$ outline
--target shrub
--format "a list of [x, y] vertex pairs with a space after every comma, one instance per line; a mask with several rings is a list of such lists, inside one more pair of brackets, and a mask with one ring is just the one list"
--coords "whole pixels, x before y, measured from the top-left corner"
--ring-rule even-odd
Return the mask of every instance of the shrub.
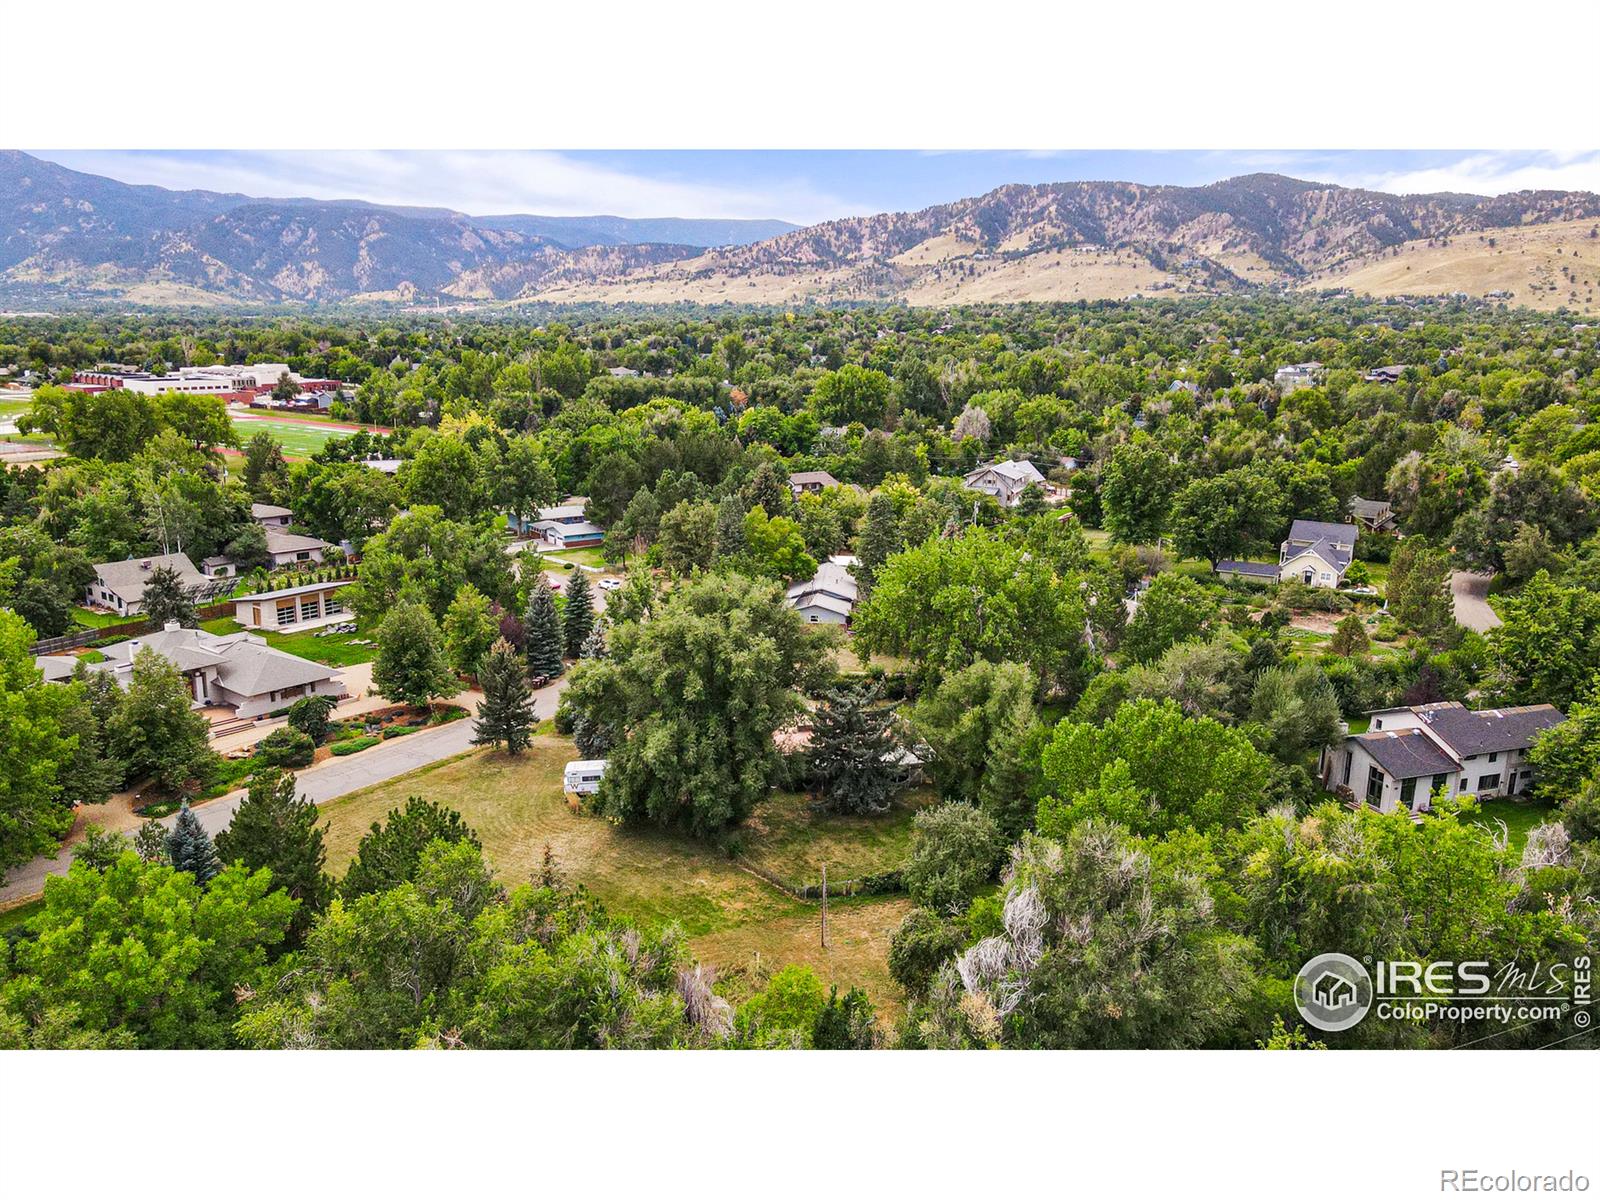
[[255, 754], [257, 761], [264, 767], [295, 768], [307, 766], [312, 762], [315, 751], [315, 742], [306, 734], [297, 729], [286, 726], [275, 731], [256, 745]]
[[331, 749], [331, 753], [335, 756], [346, 756], [366, 749], [378, 744], [380, 739], [376, 737], [364, 736], [335, 744]]
[[917, 904], [940, 913], [963, 910], [973, 897], [992, 876], [1004, 850], [1003, 837], [992, 818], [968, 804], [950, 803], [918, 812], [915, 818], [915, 845], [903, 875], [907, 889]]
[[310, 737], [314, 744], [321, 744], [329, 734], [332, 724], [330, 715], [335, 705], [333, 698], [326, 696], [306, 696], [295, 702], [288, 710], [288, 723], [291, 728], [298, 730]]

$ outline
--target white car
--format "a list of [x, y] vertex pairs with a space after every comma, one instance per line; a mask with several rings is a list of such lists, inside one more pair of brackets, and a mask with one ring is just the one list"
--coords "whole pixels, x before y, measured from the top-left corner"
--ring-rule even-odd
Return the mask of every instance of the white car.
[[623, 585], [622, 580], [614, 578], [604, 578], [599, 583], [600, 589], [604, 591], [614, 591], [620, 589]]

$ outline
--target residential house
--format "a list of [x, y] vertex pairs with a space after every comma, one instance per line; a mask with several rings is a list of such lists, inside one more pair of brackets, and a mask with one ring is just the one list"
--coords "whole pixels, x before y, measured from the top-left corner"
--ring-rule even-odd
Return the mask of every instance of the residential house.
[[854, 556], [835, 556], [819, 565], [816, 575], [812, 579], [794, 584], [786, 592], [786, 603], [811, 624], [847, 625], [859, 596], [859, 584], [849, 568], [855, 564]]
[[292, 511], [288, 508], [272, 504], [252, 503], [251, 508], [252, 520], [268, 529], [287, 529], [293, 521]]
[[1314, 386], [1320, 382], [1323, 369], [1321, 362], [1312, 361], [1280, 367], [1275, 371], [1274, 382], [1279, 391], [1285, 394], [1304, 388]]
[[301, 563], [322, 563], [329, 544], [317, 538], [284, 532], [279, 529], [269, 527], [266, 532], [267, 552], [274, 568]]
[[965, 475], [963, 483], [966, 488], [993, 495], [1003, 507], [1011, 508], [1020, 503], [1022, 492], [1031, 484], [1037, 484], [1042, 490], [1046, 487], [1044, 477], [1031, 462], [1002, 461], [981, 466]]
[[508, 525], [516, 535], [530, 535], [539, 539], [552, 549], [563, 550], [597, 546], [604, 542], [605, 529], [587, 521], [586, 514], [586, 497], [570, 497], [560, 505], [538, 509], [535, 519], [530, 520], [516, 516], [507, 516]]
[[134, 658], [148, 648], [174, 664], [184, 680], [194, 707], [229, 707], [238, 718], [260, 717], [286, 707], [303, 696], [322, 695], [338, 699], [348, 694], [336, 669], [270, 648], [261, 636], [244, 632], [222, 635], [182, 627], [170, 620], [162, 631], [102, 648], [105, 661], [89, 665], [88, 670], [106, 672], [124, 689], [131, 682]]
[[350, 614], [339, 594], [353, 580], [340, 580], [272, 590], [234, 597], [236, 622], [245, 628], [293, 632], [317, 627], [337, 621], [350, 619]]
[[1403, 365], [1385, 365], [1370, 370], [1363, 377], [1365, 382], [1384, 384], [1393, 384], [1399, 381], [1407, 367]]
[[819, 493], [827, 488], [839, 486], [839, 481], [825, 470], [794, 472], [789, 477], [789, 485], [796, 498], [805, 493]]
[[203, 559], [200, 565], [200, 572], [209, 579], [221, 579], [237, 577], [238, 573], [237, 564], [223, 555], [215, 555]]
[[96, 576], [86, 589], [86, 605], [91, 608], [103, 608], [131, 618], [143, 612], [143, 596], [151, 574], [164, 566], [177, 572], [181, 584], [187, 589], [197, 590], [207, 587], [210, 581], [198, 571], [186, 554], [177, 553], [99, 564], [94, 567]]
[[1352, 561], [1358, 530], [1356, 525], [1296, 519], [1292, 524], [1288, 538], [1281, 544], [1278, 564], [1226, 559], [1217, 562], [1214, 569], [1217, 574], [1266, 582], [1283, 582], [1296, 581], [1312, 586], [1335, 588], [1340, 586]]
[[1360, 525], [1373, 532], [1388, 532], [1395, 529], [1397, 522], [1390, 502], [1382, 499], [1368, 500], [1358, 496], [1352, 498], [1347, 505], [1347, 511]]
[[1563, 713], [1547, 704], [1473, 711], [1454, 701], [1374, 711], [1368, 733], [1347, 736], [1340, 745], [1324, 750], [1319, 770], [1324, 787], [1388, 813], [1400, 808], [1413, 812], [1425, 811], [1433, 794], [1441, 792], [1447, 797], [1524, 794], [1535, 776], [1527, 754], [1539, 734], [1565, 720]]

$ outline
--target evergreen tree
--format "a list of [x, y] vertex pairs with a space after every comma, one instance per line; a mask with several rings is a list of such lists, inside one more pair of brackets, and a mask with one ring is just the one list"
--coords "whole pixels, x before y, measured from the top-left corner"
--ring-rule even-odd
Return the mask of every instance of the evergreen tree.
[[108, 734], [114, 755], [125, 764], [130, 779], [148, 776], [158, 786], [175, 793], [194, 779], [205, 779], [219, 760], [209, 743], [210, 726], [205, 717], [191, 707], [193, 697], [174, 664], [147, 646], [134, 656], [130, 685], [108, 721]]
[[192, 596], [183, 584], [180, 576], [172, 567], [163, 565], [151, 571], [142, 599], [145, 617], [159, 629], [169, 621], [177, 621], [182, 627], [191, 628], [197, 626], [198, 620]]
[[1337, 623], [1329, 648], [1332, 653], [1346, 657], [1365, 657], [1370, 649], [1370, 641], [1361, 617], [1353, 612], [1348, 614]]
[[580, 657], [584, 659], [601, 659], [606, 657], [607, 650], [603, 620], [597, 620], [585, 641], [580, 651]]
[[827, 1002], [815, 1020], [812, 1033], [812, 1047], [821, 1050], [870, 1050], [876, 1046], [876, 1015], [868, 995], [858, 987], [852, 987], [842, 998], [838, 992], [838, 986], [833, 985]]
[[877, 694], [876, 688], [839, 687], [827, 692], [814, 715], [810, 757], [811, 776], [824, 805], [832, 811], [861, 814], [886, 811], [895, 792], [904, 784], [903, 773], [895, 758], [898, 747], [891, 732], [892, 711], [873, 707]]
[[464, 842], [481, 851], [481, 841], [458, 812], [415, 796], [408, 798], [404, 809], [391, 809], [384, 823], [373, 822], [368, 833], [359, 843], [355, 857], [340, 885], [340, 894], [348, 902], [365, 895], [384, 892], [415, 879], [425, 851], [437, 840], [452, 844]]
[[481, 661], [478, 677], [485, 697], [479, 707], [474, 743], [481, 745], [503, 745], [510, 754], [517, 755], [528, 745], [535, 716], [534, 704], [523, 659], [505, 639], [498, 639]]
[[900, 523], [890, 496], [880, 491], [873, 494], [868, 503], [861, 535], [856, 574], [869, 589], [877, 573], [889, 556], [900, 550]]
[[587, 572], [580, 569], [574, 571], [568, 586], [567, 597], [564, 613], [564, 637], [567, 657], [576, 658], [581, 657], [583, 646], [595, 624], [593, 600]]
[[744, 526], [745, 508], [737, 494], [729, 494], [718, 504], [715, 531], [715, 551], [717, 559], [727, 559], [742, 553], [745, 548]]
[[186, 802], [184, 802], [175, 822], [166, 839], [168, 857], [173, 867], [191, 874], [200, 885], [204, 886], [220, 871], [221, 864], [213, 843]]
[[552, 591], [540, 578], [530, 588], [529, 605], [524, 619], [526, 649], [530, 674], [536, 677], [554, 678], [563, 672], [562, 655], [564, 641]]
[[301, 902], [292, 921], [287, 941], [291, 947], [301, 945], [316, 915], [324, 909], [333, 894], [333, 880], [325, 872], [326, 851], [315, 802], [297, 796], [294, 774], [270, 768], [251, 778], [247, 796], [234, 815], [229, 827], [218, 834], [215, 844], [217, 858], [229, 864], [239, 862], [252, 871], [265, 867], [271, 871], [272, 884]]

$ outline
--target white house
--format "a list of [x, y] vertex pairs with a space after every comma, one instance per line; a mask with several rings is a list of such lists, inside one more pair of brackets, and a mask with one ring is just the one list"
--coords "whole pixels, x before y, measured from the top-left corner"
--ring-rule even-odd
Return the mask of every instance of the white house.
[[152, 573], [165, 566], [176, 571], [184, 589], [206, 588], [210, 581], [198, 571], [186, 554], [176, 553], [94, 565], [96, 576], [86, 589], [86, 605], [91, 608], [105, 608], [130, 617], [143, 613], [143, 595]]
[[840, 561], [851, 556], [837, 556], [820, 565], [814, 578], [793, 585], [787, 589], [786, 603], [800, 613], [807, 623], [841, 625], [848, 624], [858, 598], [859, 586], [849, 567], [854, 560]]
[[1292, 523], [1289, 535], [1280, 548], [1279, 579], [1285, 582], [1293, 580], [1312, 586], [1338, 588], [1353, 559], [1358, 527], [1352, 524], [1297, 520]]
[[1322, 363], [1314, 361], [1289, 365], [1278, 368], [1274, 374], [1274, 382], [1281, 393], [1286, 393], [1315, 385], [1320, 381], [1322, 373]]
[[576, 794], [592, 794], [597, 793], [609, 760], [577, 760], [564, 765], [564, 792]]
[[963, 481], [966, 488], [995, 496], [1003, 507], [1015, 507], [1020, 501], [1022, 492], [1032, 483], [1045, 488], [1045, 478], [1032, 463], [1004, 461], [982, 466], [967, 474]]
[[277, 528], [269, 527], [266, 531], [267, 551], [273, 567], [280, 567], [297, 563], [322, 563], [328, 544], [317, 538], [285, 532]]
[[104, 647], [105, 661], [88, 666], [88, 670], [109, 673], [122, 688], [131, 683], [134, 657], [146, 647], [173, 663], [183, 677], [195, 707], [232, 707], [239, 718], [259, 717], [284, 708], [303, 696], [322, 695], [338, 699], [348, 694], [336, 669], [270, 648], [260, 636], [243, 632], [219, 636], [168, 622], [162, 631]]
[[352, 579], [309, 584], [234, 597], [235, 621], [247, 628], [294, 632], [348, 619], [351, 615], [340, 597], [341, 590], [349, 586]]
[[586, 514], [586, 498], [569, 498], [564, 504], [538, 509], [536, 519], [528, 520], [515, 516], [508, 516], [507, 523], [515, 533], [533, 535], [555, 550], [566, 550], [597, 546], [604, 542], [605, 529], [587, 521]]
[[282, 506], [260, 503], [252, 503], [251, 508], [252, 520], [270, 530], [286, 530], [292, 522], [293, 518], [291, 509]]
[[1456, 701], [1373, 711], [1369, 732], [1346, 737], [1340, 745], [1324, 750], [1319, 772], [1326, 790], [1345, 793], [1385, 813], [1401, 807], [1413, 812], [1425, 811], [1432, 795], [1442, 789], [1446, 797], [1516, 795], [1526, 791], [1535, 773], [1526, 758], [1537, 735], [1565, 720], [1562, 713], [1549, 704], [1473, 711]]

